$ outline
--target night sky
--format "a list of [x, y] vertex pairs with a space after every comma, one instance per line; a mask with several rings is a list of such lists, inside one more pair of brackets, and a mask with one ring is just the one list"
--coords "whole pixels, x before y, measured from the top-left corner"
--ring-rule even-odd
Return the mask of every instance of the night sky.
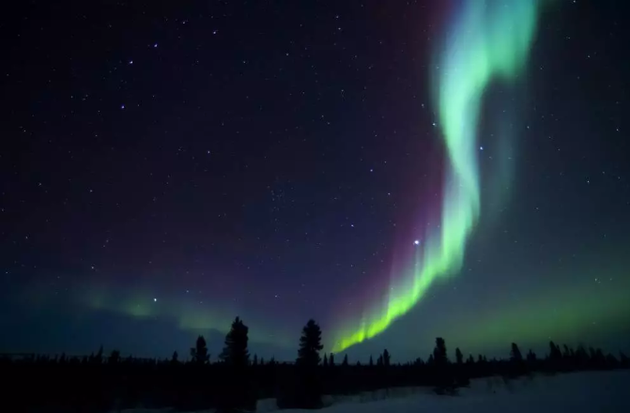
[[250, 352], [282, 359], [294, 359], [301, 328], [310, 317], [321, 323], [326, 351], [346, 351], [357, 360], [387, 348], [399, 362], [428, 355], [436, 336], [444, 337], [450, 349], [506, 356], [511, 342], [541, 350], [547, 341], [604, 346], [609, 350], [630, 349], [630, 65], [627, 2], [594, 0], [304, 1], [213, 1], [162, 1], [18, 2], [3, 14], [0, 29], [3, 56], [0, 74], [0, 352], [61, 352], [87, 355], [99, 346], [141, 356], [169, 356], [174, 349], [185, 355], [199, 333], [209, 338], [210, 353], [216, 356], [232, 319], [238, 314], [250, 328]]

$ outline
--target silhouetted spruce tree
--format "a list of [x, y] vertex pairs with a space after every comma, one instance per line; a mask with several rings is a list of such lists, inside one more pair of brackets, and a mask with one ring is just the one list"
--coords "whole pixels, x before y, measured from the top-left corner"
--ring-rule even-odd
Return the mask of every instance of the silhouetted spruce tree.
[[323, 363], [323, 367], [328, 367], [328, 358], [327, 354], [324, 354], [323, 362], [321, 363]]
[[451, 373], [449, 370], [447, 352], [444, 338], [438, 337], [436, 340], [436, 345], [433, 352], [435, 370], [436, 386], [436, 393], [442, 394], [448, 391], [449, 392], [453, 390], [453, 382]]
[[575, 360], [576, 365], [583, 369], [584, 367], [585, 369], [589, 362], [589, 357], [587, 352], [584, 346], [583, 345], [579, 345], [576, 351]]
[[239, 317], [236, 317], [232, 325], [230, 330], [226, 336], [223, 350], [220, 357], [225, 363], [233, 367], [242, 367], [247, 366], [249, 361], [248, 344], [248, 328]]
[[434, 349], [433, 353], [435, 364], [439, 366], [448, 364], [447, 349], [446, 351], [445, 340], [439, 337], [436, 340], [436, 345]]
[[258, 358], [256, 354], [254, 354], [252, 365], [254, 366], [258, 366]]
[[380, 355], [379, 356], [377, 360], [377, 366], [383, 366], [383, 358], [382, 354]]
[[558, 371], [562, 369], [562, 354], [559, 346], [552, 341], [549, 341], [549, 350], [548, 359], [546, 364], [548, 369], [554, 371]]
[[206, 364], [209, 360], [208, 350], [207, 348], [206, 341], [204, 337], [200, 335], [197, 339], [195, 347], [191, 348], [190, 352], [191, 354], [192, 361], [197, 364]]
[[563, 358], [570, 359], [571, 357], [572, 350], [569, 348], [567, 344], [563, 344], [563, 352], [562, 354]]
[[239, 317], [236, 317], [231, 326], [230, 330], [226, 335], [224, 348], [220, 357], [223, 361], [226, 368], [226, 374], [222, 381], [218, 394], [218, 409], [223, 412], [227, 412], [245, 409], [251, 409], [255, 407], [255, 396], [249, 379], [248, 370], [249, 359], [248, 346], [248, 328]]
[[329, 359], [329, 363], [330, 367], [334, 367], [335, 366], [335, 362], [334, 353], [331, 352], [330, 355]]
[[344, 354], [344, 357], [342, 362], [342, 366], [347, 367], [348, 365], [348, 355], [346, 354]]
[[536, 363], [537, 359], [537, 357], [535, 353], [534, 353], [532, 349], [530, 349], [527, 354], [526, 359], [529, 364], [531, 364]]
[[525, 373], [525, 365], [523, 361], [523, 357], [521, 351], [516, 343], [512, 343], [510, 353], [509, 374], [512, 376], [517, 376], [521, 375]]
[[523, 358], [520, 350], [517, 344], [512, 342], [511, 346], [510, 359], [513, 362], [517, 362], [519, 363], [523, 361]]
[[373, 359], [372, 355], [370, 355], [369, 362], [369, 366], [372, 367], [373, 367], [374, 363], [373, 364]]
[[456, 361], [457, 365], [461, 366], [463, 363], [463, 355], [460, 349], [457, 346], [455, 353], [456, 357]]
[[171, 364], [174, 364], [178, 363], [178, 355], [177, 351], [174, 351], [171, 358]]
[[102, 362], [103, 356], [103, 348], [102, 344], [99, 348], [98, 352], [95, 356], [93, 353], [90, 355], [90, 362], [95, 364], [99, 364]]
[[321, 397], [322, 389], [318, 366], [321, 360], [319, 353], [323, 348], [321, 341], [321, 330], [319, 326], [315, 321], [311, 319], [307, 323], [303, 329], [299, 342], [298, 357], [296, 361], [296, 368], [294, 372], [297, 376], [284, 384], [284, 392], [277, 397], [278, 407], [283, 408], [318, 408], [322, 407]]
[[385, 367], [389, 367], [390, 365], [390, 355], [387, 349], [384, 349], [382, 356], [383, 358], [383, 364]]
[[470, 373], [470, 369], [464, 366], [464, 359], [463, 354], [459, 348], [456, 348], [455, 354], [456, 356], [456, 364], [453, 368], [453, 374], [455, 381], [456, 386], [465, 386], [469, 385], [470, 381], [468, 376]]
[[560, 350], [560, 347], [556, 345], [553, 341], [550, 341], [549, 344], [550, 351], [549, 356], [551, 360], [557, 361], [562, 359], [562, 354]]
[[303, 328], [299, 346], [297, 364], [304, 366], [313, 367], [317, 366], [320, 362], [320, 357], [319, 352], [323, 349], [323, 345], [321, 343], [321, 330], [319, 326], [315, 321], [311, 319], [307, 323], [305, 327]]

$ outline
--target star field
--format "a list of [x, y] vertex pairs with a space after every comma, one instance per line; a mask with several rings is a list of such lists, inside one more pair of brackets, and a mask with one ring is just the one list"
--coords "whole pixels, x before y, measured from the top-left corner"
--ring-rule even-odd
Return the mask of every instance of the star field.
[[[432, 245], [431, 234], [441, 231], [449, 153], [444, 138], [445, 122], [433, 96], [440, 75], [447, 71], [434, 57], [445, 50], [450, 22], [463, 13], [461, 5], [431, 1], [383, 2], [191, 2], [184, 5], [147, 2], [29, 2], [15, 6], [0, 25], [5, 63], [1, 69], [0, 166], [0, 322], [8, 339], [0, 344], [0, 352], [46, 351], [85, 354], [102, 345], [137, 354], [162, 355], [189, 348], [197, 333], [210, 337], [211, 353], [237, 314], [247, 323], [254, 352], [293, 359], [301, 327], [311, 316], [321, 323], [327, 351], [385, 307], [416, 255]], [[438, 334], [470, 351], [503, 351], [512, 340], [535, 347], [553, 339], [619, 348], [628, 343], [630, 308], [626, 295], [629, 287], [630, 181], [628, 125], [630, 62], [625, 54], [627, 5], [614, 1], [557, 1], [542, 6], [527, 56], [513, 82], [490, 82], [481, 99], [472, 154], [479, 166], [479, 215], [464, 246], [461, 268], [431, 284], [422, 298], [373, 338], [353, 342], [347, 351], [359, 359], [386, 347], [403, 361], [428, 352]]]

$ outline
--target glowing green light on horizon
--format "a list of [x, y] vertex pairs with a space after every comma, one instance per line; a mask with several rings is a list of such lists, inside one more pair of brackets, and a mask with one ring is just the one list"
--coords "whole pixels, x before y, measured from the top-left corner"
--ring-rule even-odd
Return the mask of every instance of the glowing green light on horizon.
[[477, 159], [478, 146], [476, 137], [480, 107], [485, 89], [494, 78], [512, 80], [525, 64], [536, 26], [539, 6], [539, 0], [469, 0], [463, 2], [454, 22], [446, 34], [446, 45], [437, 58], [435, 77], [437, 85], [433, 101], [439, 112], [440, 125], [448, 155], [448, 160], [441, 213], [441, 225], [438, 231], [430, 234], [420, 252], [415, 266], [400, 283], [391, 286], [391, 290], [385, 306], [365, 315], [359, 325], [341, 331], [340, 337], [334, 344], [333, 351], [340, 351], [383, 332], [393, 321], [408, 312], [422, 297], [436, 279], [457, 272], [461, 267], [467, 241], [478, 218], [480, 207], [479, 175]]

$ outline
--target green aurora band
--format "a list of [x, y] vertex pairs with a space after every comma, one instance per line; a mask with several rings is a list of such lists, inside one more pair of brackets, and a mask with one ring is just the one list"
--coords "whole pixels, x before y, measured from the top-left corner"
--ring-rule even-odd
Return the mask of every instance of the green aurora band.
[[433, 101], [438, 113], [448, 159], [443, 190], [444, 195], [441, 211], [441, 224], [436, 232], [430, 233], [418, 253], [414, 267], [400, 281], [392, 283], [388, 297], [383, 307], [364, 315], [358, 326], [343, 329], [333, 345], [333, 351], [338, 352], [381, 333], [395, 320], [410, 311], [421, 299], [435, 280], [457, 273], [461, 268], [467, 242], [479, 217], [480, 205], [480, 178], [477, 156], [477, 128], [484, 91], [493, 80], [513, 81], [525, 65], [536, 29], [540, 4], [539, 0], [463, 0], [452, 25], [447, 31], [445, 48], [436, 56]]

